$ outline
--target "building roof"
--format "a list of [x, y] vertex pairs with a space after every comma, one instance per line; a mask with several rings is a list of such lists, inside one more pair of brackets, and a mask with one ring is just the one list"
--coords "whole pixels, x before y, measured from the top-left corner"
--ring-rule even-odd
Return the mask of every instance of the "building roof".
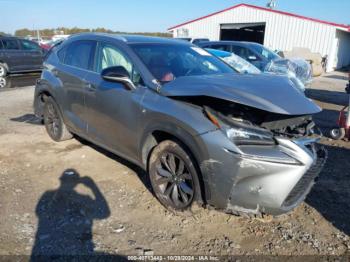
[[233, 6], [217, 12], [189, 21], [169, 28], [168, 30], [172, 30], [179, 27], [192, 23], [197, 21], [202, 20], [215, 15], [231, 10], [241, 7], [246, 7], [261, 10], [288, 16], [295, 17], [297, 18], [315, 22], [333, 26], [342, 28], [347, 30], [350, 31], [350, 26], [348, 25], [334, 23], [322, 20], [307, 17], [282, 11], [275, 10], [258, 6], [246, 4], [240, 4]]

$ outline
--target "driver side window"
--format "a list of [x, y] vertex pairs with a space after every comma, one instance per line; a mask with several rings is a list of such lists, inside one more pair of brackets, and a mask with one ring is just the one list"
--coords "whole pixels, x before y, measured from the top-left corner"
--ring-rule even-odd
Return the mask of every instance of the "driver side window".
[[248, 61], [252, 60], [249, 58], [255, 58], [254, 60], [258, 61], [261, 59], [255, 55], [252, 51], [247, 48], [239, 46], [232, 46], [232, 47], [234, 54], [235, 54]]
[[97, 73], [101, 73], [103, 69], [114, 66], [121, 66], [125, 68], [129, 74], [130, 78], [136, 86], [138, 85], [142, 85], [143, 82], [139, 73], [134, 67], [130, 60], [123, 54], [123, 52], [116, 47], [112, 45], [104, 43], [101, 43], [98, 48], [96, 60], [95, 70]]

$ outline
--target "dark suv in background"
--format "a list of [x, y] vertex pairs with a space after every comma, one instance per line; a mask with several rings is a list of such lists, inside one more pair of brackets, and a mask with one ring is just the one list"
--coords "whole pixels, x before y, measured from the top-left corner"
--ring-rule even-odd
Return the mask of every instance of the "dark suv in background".
[[203, 48], [208, 48], [220, 50], [236, 54], [245, 60], [249, 62], [264, 72], [265, 67], [273, 60], [277, 60], [282, 58], [280, 56], [261, 45], [257, 43], [249, 42], [225, 41], [214, 41], [210, 42], [209, 41], [205, 42], [201, 42], [196, 44]]
[[42, 70], [42, 65], [43, 59], [45, 52], [38, 44], [32, 41], [18, 38], [14, 37], [0, 36], [0, 77], [3, 77], [10, 73], [34, 72]]

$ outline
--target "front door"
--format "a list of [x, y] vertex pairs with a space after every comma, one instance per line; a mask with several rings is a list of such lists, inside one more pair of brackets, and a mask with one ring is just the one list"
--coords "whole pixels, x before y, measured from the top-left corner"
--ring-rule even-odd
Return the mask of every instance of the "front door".
[[[140, 85], [142, 81], [140, 75], [130, 60], [122, 49], [114, 44], [104, 43], [98, 43], [95, 61], [94, 73], [88, 73], [85, 79], [85, 98], [89, 138], [93, 139], [98, 144], [103, 145], [125, 157], [135, 159], [137, 158], [137, 152], [139, 124], [139, 119], [141, 115], [141, 110], [139, 104], [145, 89]], [[120, 83], [105, 81], [100, 74], [102, 70], [112, 66], [123, 66], [129, 73], [131, 79], [138, 88], [131, 90]]]

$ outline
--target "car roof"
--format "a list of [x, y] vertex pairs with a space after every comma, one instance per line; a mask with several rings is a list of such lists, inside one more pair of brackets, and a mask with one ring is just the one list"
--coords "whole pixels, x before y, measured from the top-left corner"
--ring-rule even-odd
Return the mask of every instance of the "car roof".
[[156, 37], [137, 35], [125, 35], [117, 34], [97, 33], [83, 33], [79, 34], [75, 34], [68, 38], [71, 39], [87, 39], [96, 40], [105, 38], [112, 39], [114, 40], [123, 42], [127, 44], [149, 43], [168, 44], [181, 44], [190, 45], [190, 43], [186, 42], [186, 41], [169, 38]]
[[20, 39], [17, 37], [4, 35], [0, 35], [0, 38], [3, 39]]
[[35, 43], [37, 42], [28, 39], [22, 38], [24, 37], [9, 36], [4, 35], [0, 35], [0, 39], [6, 39], [19, 40], [23, 40], [30, 41]]
[[211, 41], [207, 42], [204, 42], [198, 43], [203, 45], [214, 44], [230, 44], [240, 46], [251, 46], [253, 45], [260, 46], [260, 44], [254, 42], [238, 41]]

